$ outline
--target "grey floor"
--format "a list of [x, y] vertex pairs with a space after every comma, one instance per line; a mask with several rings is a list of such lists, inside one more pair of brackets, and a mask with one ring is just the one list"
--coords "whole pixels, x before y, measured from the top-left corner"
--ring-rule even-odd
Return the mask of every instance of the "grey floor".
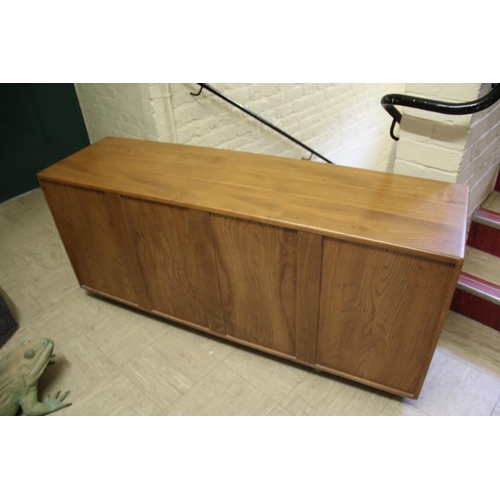
[[50, 338], [55, 341], [56, 364], [48, 368], [39, 383], [39, 398], [59, 390], [72, 390], [68, 398], [72, 405], [52, 415], [56, 416], [69, 415], [268, 415], [273, 416], [318, 415], [422, 416], [433, 415], [500, 415], [500, 333], [454, 313], [449, 314], [419, 400], [406, 400], [331, 376], [318, 373], [211, 337], [93, 296], [79, 288], [40, 189], [0, 205], [0, 290], [20, 322], [20, 329], [0, 351], [0, 358], [13, 350], [24, 339]]

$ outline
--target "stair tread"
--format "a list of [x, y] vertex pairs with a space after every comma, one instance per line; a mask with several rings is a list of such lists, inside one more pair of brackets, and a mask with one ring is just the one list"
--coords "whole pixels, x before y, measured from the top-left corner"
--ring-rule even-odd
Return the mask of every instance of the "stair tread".
[[454, 312], [450, 311], [439, 340], [439, 345], [452, 355], [459, 357], [468, 363], [475, 365], [481, 370], [486, 370], [491, 372], [496, 376], [500, 376], [500, 336], [497, 330], [493, 328]]
[[495, 212], [500, 213], [500, 193], [496, 191], [493, 191], [487, 199], [482, 205], [482, 208]]
[[500, 258], [472, 247], [467, 246], [465, 259], [462, 271], [473, 276], [475, 276], [481, 279], [500, 286]]

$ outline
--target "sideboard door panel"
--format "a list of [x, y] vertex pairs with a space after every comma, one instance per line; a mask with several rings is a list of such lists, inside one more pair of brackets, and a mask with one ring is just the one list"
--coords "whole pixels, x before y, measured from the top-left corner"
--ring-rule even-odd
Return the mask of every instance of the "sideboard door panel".
[[135, 263], [131, 261], [130, 242], [121, 207], [119, 195], [43, 181], [42, 186], [47, 200], [71, 263], [81, 285], [136, 305], [142, 301], [138, 299], [141, 291], [135, 272], [136, 268]]
[[211, 222], [216, 251], [222, 297], [222, 301], [227, 335], [255, 345], [293, 356], [295, 352], [297, 257], [297, 231], [218, 215], [211, 215]]
[[316, 361], [318, 365], [330, 368], [357, 378], [400, 390], [411, 395], [419, 391], [439, 335], [451, 283], [456, 267], [452, 264], [360, 244], [324, 238], [318, 342]]
[[137, 199], [122, 197], [122, 203], [142, 273], [147, 286], [153, 312], [158, 312], [210, 330], [220, 334], [225, 334], [222, 314], [215, 259], [210, 227], [209, 214], [205, 212]]

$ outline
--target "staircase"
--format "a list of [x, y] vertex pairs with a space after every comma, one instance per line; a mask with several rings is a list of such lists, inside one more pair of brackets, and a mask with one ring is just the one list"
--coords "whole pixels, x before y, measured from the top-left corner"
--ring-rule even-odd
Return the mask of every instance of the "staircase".
[[490, 327], [500, 331], [500, 183], [498, 180], [495, 189], [483, 205], [474, 214], [468, 237], [465, 261], [450, 308], [454, 311]]

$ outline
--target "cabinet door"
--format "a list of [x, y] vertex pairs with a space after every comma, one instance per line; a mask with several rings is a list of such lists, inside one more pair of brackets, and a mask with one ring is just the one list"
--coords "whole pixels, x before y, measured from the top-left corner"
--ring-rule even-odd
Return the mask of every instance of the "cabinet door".
[[456, 275], [456, 270], [453, 264], [374, 247], [324, 238], [317, 358], [317, 364], [361, 380], [392, 389], [413, 397], [418, 395], [435, 348], [451, 296], [450, 287]]
[[205, 212], [142, 200], [123, 197], [122, 203], [129, 229], [131, 233], [139, 265], [146, 284], [151, 303], [152, 311], [221, 334], [225, 334], [221, 308], [216, 266], [210, 226], [209, 215]]
[[80, 285], [143, 308], [147, 300], [143, 292], [142, 281], [135, 262], [129, 234], [124, 219], [119, 195], [42, 181], [43, 190], [67, 253], [79, 281]]
[[227, 335], [256, 347], [308, 362], [314, 362], [316, 343], [321, 241], [321, 237], [289, 229], [229, 217], [213, 215], [211, 221], [216, 251], [226, 331]]

